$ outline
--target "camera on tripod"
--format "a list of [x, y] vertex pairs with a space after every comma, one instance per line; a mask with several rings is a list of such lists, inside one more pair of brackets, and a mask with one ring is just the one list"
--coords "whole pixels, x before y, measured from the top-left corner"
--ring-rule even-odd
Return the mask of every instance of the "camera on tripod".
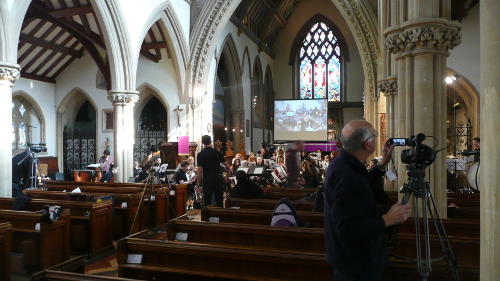
[[29, 151], [37, 153], [43, 152], [47, 152], [46, 143], [37, 143], [39, 144], [34, 143], [30, 143], [28, 142], [27, 144]]
[[420, 164], [425, 164], [429, 167], [435, 159], [436, 153], [432, 148], [422, 143], [427, 137], [422, 133], [420, 133], [415, 136], [413, 135], [409, 138], [394, 138], [392, 144], [396, 146], [410, 146], [413, 148], [403, 150], [401, 153], [401, 161], [406, 164], [416, 164], [417, 167]]

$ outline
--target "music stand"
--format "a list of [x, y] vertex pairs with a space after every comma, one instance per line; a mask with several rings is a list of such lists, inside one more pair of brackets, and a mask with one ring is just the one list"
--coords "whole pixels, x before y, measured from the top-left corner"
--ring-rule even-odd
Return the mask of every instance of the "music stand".
[[458, 178], [458, 172], [462, 171], [466, 171], [466, 169], [467, 163], [465, 159], [446, 159], [446, 166], [448, 171], [454, 173], [455, 183], [455, 191], [458, 191], [460, 186]]

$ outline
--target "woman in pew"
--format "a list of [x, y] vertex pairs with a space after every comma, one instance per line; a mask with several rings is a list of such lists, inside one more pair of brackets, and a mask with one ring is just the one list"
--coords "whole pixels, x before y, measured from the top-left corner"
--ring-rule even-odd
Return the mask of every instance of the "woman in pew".
[[251, 181], [249, 179], [245, 171], [239, 170], [241, 171], [237, 171], [235, 175], [237, 183], [231, 191], [231, 197], [235, 198], [258, 199], [263, 199], [263, 193], [262, 189], [260, 189], [258, 185]]
[[118, 173], [119, 169], [118, 165], [117, 165], [113, 163], [111, 165], [110, 163], [109, 170], [101, 177], [100, 182], [111, 182], [113, 177]]
[[138, 182], [142, 183], [146, 182], [147, 178], [148, 178], [149, 172], [150, 171], [152, 167], [152, 163], [150, 162], [146, 162], [144, 167], [139, 174], [138, 181]]

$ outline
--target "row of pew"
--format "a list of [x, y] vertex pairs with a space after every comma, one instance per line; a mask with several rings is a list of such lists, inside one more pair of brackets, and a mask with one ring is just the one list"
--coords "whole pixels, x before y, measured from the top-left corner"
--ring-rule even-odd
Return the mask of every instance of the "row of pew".
[[[118, 278], [98, 279], [103, 277], [94, 276], [95, 279], [77, 279], [83, 272], [81, 260], [75, 259], [36, 274], [33, 280], [225, 280], [333, 280], [333, 271], [326, 261], [324, 241], [324, 223], [323, 214], [311, 212], [313, 203], [296, 201], [312, 191], [297, 189], [289, 190], [282, 188], [266, 191], [266, 199], [256, 200], [231, 198], [226, 201], [226, 208], [209, 206], [202, 209], [202, 222], [190, 221], [186, 215], [174, 219], [158, 228], [143, 230], [120, 240], [117, 248]], [[444, 219], [443, 224], [450, 239], [451, 246], [458, 261], [458, 270], [461, 280], [479, 280], [479, 221], [463, 219]], [[301, 222], [312, 222], [313, 228], [290, 228], [269, 226], [276, 203], [281, 197], [294, 198], [293, 203], [300, 208], [297, 219]], [[409, 218], [399, 229], [399, 234], [391, 253], [396, 256], [415, 257], [415, 219]], [[381, 280], [422, 280], [414, 263], [392, 256], [390, 264]], [[431, 278], [437, 280], [453, 280], [452, 275], [447, 273], [446, 262], [436, 260], [432, 265]], [[440, 242], [432, 226], [430, 240], [433, 257], [442, 255]], [[476, 200], [477, 198], [453, 198], [454, 202], [462, 202], [457, 200]], [[395, 202], [396, 194], [390, 194], [390, 198]]]
[[[186, 185], [173, 185], [163, 191], [161, 186], [155, 186], [151, 189], [132, 184], [109, 184], [98, 183], [83, 187], [83, 183], [67, 182], [63, 184], [55, 182], [47, 184], [47, 190], [26, 190], [26, 194], [31, 200], [26, 203], [25, 211], [12, 211], [15, 202], [13, 198], [0, 198], [0, 237], [2, 261], [0, 268], [0, 280], [11, 280], [11, 253], [22, 253], [22, 264], [27, 267], [29, 271], [44, 270], [58, 265], [70, 259], [70, 253], [80, 253], [89, 256], [96, 256], [114, 249], [113, 240], [125, 237], [133, 233], [139, 232], [148, 227], [157, 227], [166, 223], [171, 219], [184, 214], [186, 210]], [[49, 223], [42, 220], [42, 215], [38, 212], [46, 206], [59, 206], [64, 210], [56, 222]], [[90, 201], [70, 201], [69, 193], [78, 186], [82, 191], [81, 195]], [[113, 201], [92, 200], [109, 194], [113, 194]], [[4, 234], [3, 223], [10, 224], [10, 235]], [[150, 196], [151, 190], [155, 192], [154, 197]], [[145, 197], [139, 209], [142, 196]], [[9, 257], [3, 260], [4, 254]]]

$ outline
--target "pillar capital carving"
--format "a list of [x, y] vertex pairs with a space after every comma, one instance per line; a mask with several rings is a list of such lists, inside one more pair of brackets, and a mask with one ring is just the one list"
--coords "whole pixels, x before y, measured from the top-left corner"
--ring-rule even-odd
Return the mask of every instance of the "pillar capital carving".
[[461, 42], [461, 34], [457, 27], [451, 26], [420, 26], [418, 27], [412, 27], [403, 31], [389, 35], [384, 42], [385, 48], [394, 54], [404, 51], [411, 51], [420, 48], [433, 48], [437, 50], [443, 50], [448, 51], [459, 45]]
[[378, 86], [380, 91], [380, 92], [384, 93], [385, 96], [394, 95], [396, 95], [398, 90], [398, 87], [397, 80], [392, 80], [390, 81], [386, 81], [380, 82]]
[[20, 78], [20, 70], [18, 67], [10, 66], [0, 65], [0, 80], [5, 80], [9, 81], [12, 85]]
[[124, 91], [116, 91], [112, 90], [108, 92], [108, 96], [107, 97], [110, 102], [114, 105], [135, 105], [135, 104], [139, 99], [139, 92], [131, 91], [126, 92]]

